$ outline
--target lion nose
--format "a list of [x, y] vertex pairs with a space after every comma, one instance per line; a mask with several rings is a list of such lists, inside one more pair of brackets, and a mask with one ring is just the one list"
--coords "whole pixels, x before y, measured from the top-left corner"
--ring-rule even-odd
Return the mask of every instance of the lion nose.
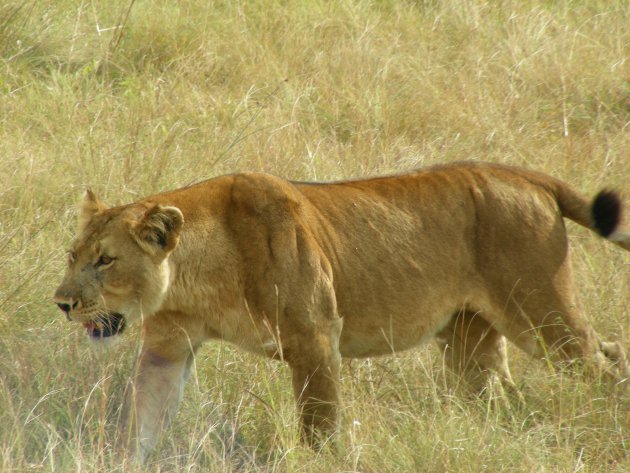
[[72, 304], [64, 303], [58, 302], [60, 303], [56, 303], [59, 308], [65, 313], [67, 318], [69, 319], [69, 315], [70, 311], [75, 309], [77, 308], [79, 303], [78, 301], [74, 301]]
[[69, 304], [61, 303], [57, 303], [57, 305], [63, 312], [67, 314], [70, 312], [71, 308]]

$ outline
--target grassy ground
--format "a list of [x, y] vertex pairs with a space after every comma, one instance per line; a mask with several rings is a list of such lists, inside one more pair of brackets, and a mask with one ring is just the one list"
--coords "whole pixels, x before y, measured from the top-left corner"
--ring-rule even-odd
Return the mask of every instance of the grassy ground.
[[[603, 186], [618, 188], [630, 202], [630, 3], [616, 0], [512, 1], [282, 1], [61, 0], [57, 1], [5, 0], [0, 7], [0, 471], [133, 471], [109, 455], [113, 421], [127, 374], [139, 342], [133, 330], [117, 349], [104, 355], [90, 351], [81, 328], [68, 324], [51, 302], [75, 227], [75, 204], [87, 185], [112, 204], [223, 173], [256, 169], [295, 179], [332, 179], [398, 171], [428, 164], [471, 159], [524, 165], [562, 177], [590, 195]], [[341, 452], [316, 454], [300, 446], [288, 373], [285, 367], [215, 343], [202, 351], [180, 412], [151, 463], [149, 471], [360, 471], [365, 472], [630, 471], [630, 400], [613, 396], [606, 386], [553, 372], [544, 364], [511, 351], [513, 370], [527, 406], [513, 411], [448, 393], [441, 384], [438, 353], [429, 347], [391, 357], [346, 363], [343, 374], [344, 428]], [[584, 309], [600, 333], [630, 345], [630, 257], [569, 223], [576, 280]], [[222, 444], [232, 429], [248, 447], [246, 455], [234, 456]]]

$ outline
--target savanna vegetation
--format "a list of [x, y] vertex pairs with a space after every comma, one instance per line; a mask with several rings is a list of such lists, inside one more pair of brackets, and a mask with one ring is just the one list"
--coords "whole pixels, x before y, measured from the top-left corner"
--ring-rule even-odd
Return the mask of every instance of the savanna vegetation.
[[[246, 1], [144, 0], [2, 0], [0, 12], [0, 472], [135, 471], [134, 465], [120, 465], [110, 449], [125, 381], [138, 348], [138, 328], [129, 331], [116, 349], [102, 353], [91, 350], [82, 327], [68, 323], [51, 301], [76, 227], [76, 202], [88, 186], [110, 204], [129, 202], [144, 195], [239, 170], [264, 171], [292, 179], [329, 180], [402, 171], [420, 166], [466, 159], [523, 165], [561, 177], [589, 195], [603, 187], [616, 188], [630, 202], [630, 2], [619, 0], [500, 1], [464, 0]], [[300, 444], [288, 370], [282, 365], [215, 342], [200, 352], [179, 413], [148, 466], [147, 471], [360, 472], [522, 471], [559, 472], [630, 471], [630, 398], [594, 380], [570, 375], [510, 349], [513, 374], [526, 402], [520, 406], [468, 397], [443, 386], [441, 359], [431, 346], [385, 358], [345, 362], [343, 374], [343, 429], [340, 452], [313, 452]], [[630, 256], [569, 222], [574, 271], [583, 309], [601, 334], [630, 346]]]

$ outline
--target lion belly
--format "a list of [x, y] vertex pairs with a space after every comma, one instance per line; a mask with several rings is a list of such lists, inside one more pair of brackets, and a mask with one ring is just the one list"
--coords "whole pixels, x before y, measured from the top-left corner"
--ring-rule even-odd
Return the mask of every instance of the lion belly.
[[435, 334], [447, 324], [449, 320], [448, 316], [432, 318], [430, 326], [425, 323], [409, 327], [404, 327], [404, 330], [396, 330], [386, 325], [372, 327], [370, 330], [355, 327], [345, 328], [341, 334], [339, 349], [343, 358], [359, 358], [386, 355], [416, 347], [432, 339]]
[[444, 328], [451, 318], [452, 314], [461, 309], [464, 304], [455, 304], [452, 299], [436, 303], [432, 308], [425, 308], [420, 304], [416, 306], [416, 310], [404, 313], [385, 313], [378, 314], [372, 309], [343, 316], [344, 322], [343, 330], [340, 338], [339, 347], [341, 355], [347, 358], [356, 358], [385, 355], [404, 350], [410, 349], [425, 343], [433, 338], [437, 332]]

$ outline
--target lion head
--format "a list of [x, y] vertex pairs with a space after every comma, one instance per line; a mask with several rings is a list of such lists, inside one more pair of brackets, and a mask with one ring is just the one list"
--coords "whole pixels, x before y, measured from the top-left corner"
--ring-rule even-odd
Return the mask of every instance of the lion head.
[[91, 191], [86, 191], [80, 210], [78, 235], [68, 252], [68, 265], [63, 281], [55, 292], [54, 300], [69, 320], [82, 323], [93, 340], [102, 340], [122, 333], [128, 323], [151, 315], [159, 308], [168, 287], [170, 274], [167, 257], [178, 244], [183, 217], [179, 209], [150, 202], [142, 202], [108, 209]]

